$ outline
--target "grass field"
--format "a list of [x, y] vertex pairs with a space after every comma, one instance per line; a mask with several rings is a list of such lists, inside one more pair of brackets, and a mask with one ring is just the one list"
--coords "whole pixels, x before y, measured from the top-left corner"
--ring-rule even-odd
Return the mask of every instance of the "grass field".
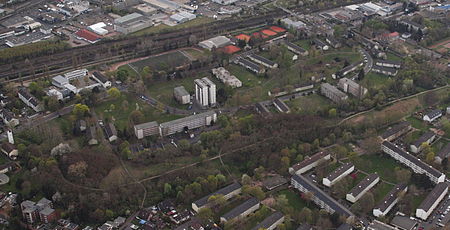
[[[163, 122], [175, 119], [181, 116], [166, 114], [153, 108], [139, 100], [135, 97], [131, 95], [127, 94], [122, 94], [120, 98], [115, 99], [106, 101], [101, 103], [94, 108], [94, 110], [99, 118], [102, 118], [114, 122], [118, 130], [122, 130], [128, 126], [129, 118], [130, 113], [135, 110], [140, 110], [144, 115], [145, 121], [154, 121]], [[112, 111], [110, 107], [114, 107]]]
[[299, 212], [305, 207], [307, 207], [311, 209], [315, 207], [312, 202], [308, 205], [308, 203], [301, 198], [299, 194], [291, 190], [287, 189], [279, 192], [277, 195], [285, 195], [289, 202], [288, 203], [295, 211]]
[[379, 182], [372, 190], [374, 196], [375, 204], [376, 204], [380, 203], [387, 194], [392, 190], [394, 186], [386, 183], [384, 182]]
[[324, 97], [317, 94], [311, 94], [313, 95], [306, 96], [291, 100], [286, 102], [287, 104], [294, 112], [302, 114], [314, 114], [321, 110], [327, 110], [332, 107], [333, 107], [330, 101]]
[[134, 66], [137, 70], [137, 71], [141, 72], [142, 71], [144, 67], [148, 66], [150, 69], [155, 70], [166, 70], [183, 65], [189, 63], [189, 59], [179, 51], [174, 51], [172, 52], [164, 53], [160, 55], [150, 57], [146, 59], [131, 63], [130, 65]]
[[428, 130], [428, 127], [423, 121], [411, 116], [409, 117], [407, 117], [406, 120], [411, 123], [411, 126], [417, 129], [424, 131]]
[[362, 170], [367, 173], [376, 173], [383, 179], [389, 182], [393, 183], [397, 182], [394, 171], [395, 167], [401, 167], [400, 163], [396, 162], [395, 160], [388, 156], [384, 155], [373, 154], [371, 155], [362, 155], [359, 160], [354, 162], [356, 168]]
[[259, 85], [260, 85], [264, 82], [268, 80], [267, 79], [262, 77], [259, 77], [252, 72], [251, 72], [244, 68], [244, 67], [233, 64], [227, 66], [227, 70], [232, 74], [236, 76], [242, 83], [243, 87], [253, 87]]
[[372, 72], [367, 73], [362, 81], [362, 85], [370, 89], [380, 89], [384, 87], [389, 87], [389, 85], [393, 83], [393, 79], [387, 76], [380, 74]]
[[146, 28], [142, 30], [136, 32], [132, 34], [132, 36], [136, 35], [137, 36], [148, 34], [156, 33], [167, 32], [183, 28], [185, 28], [200, 25], [208, 23], [214, 21], [214, 19], [207, 17], [198, 17], [195, 19], [172, 27], [164, 24]]

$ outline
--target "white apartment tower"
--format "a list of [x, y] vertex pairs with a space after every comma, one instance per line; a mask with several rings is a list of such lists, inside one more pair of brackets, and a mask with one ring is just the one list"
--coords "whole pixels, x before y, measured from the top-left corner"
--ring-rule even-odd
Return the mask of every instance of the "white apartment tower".
[[196, 79], [194, 80], [195, 86], [195, 92], [196, 98], [199, 104], [203, 106], [214, 106], [216, 103], [216, 86], [212, 81], [205, 77], [201, 79]]

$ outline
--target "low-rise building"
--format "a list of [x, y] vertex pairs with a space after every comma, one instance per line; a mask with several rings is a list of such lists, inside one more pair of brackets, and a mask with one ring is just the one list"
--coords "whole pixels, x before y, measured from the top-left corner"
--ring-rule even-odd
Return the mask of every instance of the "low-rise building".
[[306, 56], [310, 53], [308, 51], [297, 45], [288, 41], [285, 41], [285, 44], [288, 49], [289, 50], [294, 53], [302, 56]]
[[442, 117], [443, 113], [442, 114], [442, 110], [438, 109], [433, 109], [435, 110], [430, 111], [423, 116], [423, 121], [426, 121], [431, 123], [432, 122], [436, 120], [441, 117]]
[[254, 54], [252, 54], [248, 56], [249, 59], [268, 68], [269, 68], [273, 69], [278, 67], [278, 64], [268, 59], [261, 56]]
[[323, 178], [322, 182], [325, 186], [330, 187], [346, 176], [353, 172], [355, 168], [353, 164], [349, 163], [346, 163], [342, 165], [335, 170], [326, 177]]
[[28, 106], [32, 108], [35, 112], [39, 112], [42, 111], [43, 107], [41, 103], [32, 95], [31, 94], [25, 87], [21, 87], [20, 89], [19, 87], [18, 94], [19, 98]]
[[226, 200], [227, 200], [241, 193], [241, 191], [242, 185], [237, 182], [236, 182], [220, 189], [215, 192], [208, 195], [192, 203], [192, 209], [198, 213], [200, 209], [209, 205], [209, 201], [210, 197], [218, 195], [224, 196], [222, 197]]
[[397, 184], [385, 197], [373, 210], [373, 214], [375, 217], [379, 217], [386, 216], [393, 207], [398, 201], [399, 199], [399, 195], [402, 193], [406, 193], [408, 189], [408, 188], [407, 184]]
[[110, 143], [111, 142], [112, 142], [118, 139], [117, 135], [117, 131], [113, 123], [110, 123], [106, 124], [105, 129], [105, 133], [106, 137]]
[[69, 80], [80, 78], [84, 77], [88, 75], [88, 70], [86, 69], [80, 69], [72, 71], [71, 71], [64, 74], [64, 77]]
[[238, 57], [240, 58], [235, 59], [235, 63], [242, 66], [251, 71], [257, 74], [265, 73], [264, 72], [264, 68], [262, 68], [257, 64], [253, 62], [243, 58]]
[[60, 75], [58, 75], [52, 78], [52, 85], [53, 85], [59, 88], [65, 88], [64, 86], [67, 84], [69, 84], [69, 80], [67, 78]]
[[282, 224], [284, 220], [284, 214], [278, 211], [274, 213], [266, 218], [252, 229], [253, 230], [258, 230], [262, 229], [269, 230], [274, 230], [278, 225]]
[[396, 215], [392, 220], [390, 223], [392, 225], [402, 230], [414, 230], [418, 223], [417, 219], [409, 218], [411, 217], [407, 216]]
[[8, 142], [3, 142], [0, 148], [1, 151], [7, 156], [11, 159], [15, 160], [16, 159], [17, 159], [19, 153], [18, 150], [15, 145], [12, 144]]
[[380, 59], [376, 59], [375, 61], [374, 59], [374, 64], [377, 66], [392, 68], [397, 68], [397, 69], [401, 68], [401, 61], [387, 60]]
[[255, 198], [250, 198], [243, 203], [233, 209], [222, 216], [220, 217], [220, 221], [222, 222], [226, 222], [235, 219], [239, 219], [243, 218], [257, 210], [260, 206], [260, 202]]
[[18, 125], [19, 125], [20, 122], [19, 119], [15, 118], [14, 114], [9, 110], [5, 108], [3, 108], [0, 112], [0, 117], [3, 121], [4, 124], [10, 127], [14, 127]]
[[220, 80], [226, 85], [231, 87], [232, 88], [238, 88], [242, 86], [242, 82], [235, 76], [230, 73], [229, 71], [222, 67], [220, 67], [212, 69], [212, 73]]
[[328, 44], [327, 46], [326, 43], [321, 40], [316, 38], [316, 39], [313, 40], [313, 42], [316, 47], [317, 48], [323, 50], [328, 50], [329, 48]]
[[304, 22], [300, 21], [293, 21], [293, 20], [289, 18], [285, 18], [280, 21], [288, 28], [297, 30], [301, 29], [306, 28], [306, 24]]
[[175, 22], [181, 24], [179, 23], [183, 23], [192, 20], [196, 18], [196, 15], [194, 14], [183, 11], [178, 13], [177, 13], [170, 16], [170, 19]]
[[403, 135], [412, 129], [412, 128], [411, 124], [407, 121], [404, 121], [388, 129], [380, 136], [383, 140], [387, 141], [391, 141]]
[[363, 61], [359, 61], [354, 63], [353, 63], [345, 67], [340, 70], [334, 75], [333, 74], [333, 78], [339, 78], [343, 77], [352, 72], [356, 70], [360, 67], [363, 66], [364, 62]]
[[413, 170], [415, 173], [424, 174], [429, 177], [432, 182], [436, 183], [444, 182], [446, 178], [445, 174], [444, 174], [418, 159], [392, 143], [387, 141], [384, 141], [381, 146], [382, 151], [389, 155], [395, 159]]
[[159, 128], [159, 124], [155, 121], [151, 122], [140, 124], [134, 126], [134, 130], [135, 134], [138, 139], [141, 139], [148, 136], [159, 135], [160, 131]]
[[348, 99], [348, 96], [344, 93], [334, 86], [328, 83], [324, 83], [322, 84], [321, 85], [321, 94], [333, 101], [333, 102], [338, 103], [338, 104], [343, 102]]
[[291, 183], [293, 187], [303, 193], [310, 193], [312, 196], [312, 201], [317, 205], [326, 211], [331, 214], [337, 213], [341, 216], [350, 217], [355, 216], [350, 210], [335, 200], [303, 176], [301, 175], [294, 175], [291, 179]]
[[292, 175], [296, 174], [297, 175], [303, 174], [305, 172], [317, 166], [323, 162], [324, 162], [331, 159], [331, 154], [326, 151], [322, 151], [317, 153], [310, 157], [308, 157], [301, 162], [296, 164], [289, 168], [289, 173]]
[[398, 72], [397, 69], [393, 68], [378, 66], [374, 65], [376, 66], [373, 66], [371, 70], [374, 72], [390, 76], [396, 76]]
[[274, 98], [273, 104], [278, 111], [282, 113], [290, 113], [290, 109], [288, 105], [278, 98], [276, 98], [275, 100]]
[[217, 121], [217, 115], [215, 111], [206, 112], [197, 114], [171, 121], [160, 124], [160, 136], [166, 136], [185, 131], [197, 128], [211, 125]]
[[39, 220], [44, 223], [49, 223], [56, 220], [57, 214], [55, 210], [53, 208], [53, 203], [49, 200], [45, 198], [40, 199], [37, 203], [32, 201], [26, 200], [21, 203], [21, 209], [23, 217], [27, 223], [32, 224], [38, 222]]
[[379, 182], [379, 177], [377, 174], [373, 173], [374, 174], [370, 174], [360, 182], [346, 195], [346, 199], [351, 202], [354, 203], [358, 200], [368, 191], [373, 187]]
[[446, 183], [438, 183], [416, 210], [416, 216], [421, 219], [423, 220], [427, 220], [429, 216], [442, 200], [446, 195], [448, 191], [448, 184]]
[[93, 71], [92, 77], [95, 81], [99, 83], [103, 88], [108, 88], [112, 86], [112, 83], [107, 79], [108, 78], [101, 73], [96, 71], [94, 73]]
[[338, 83], [338, 87], [344, 91], [344, 92], [349, 93], [358, 98], [361, 98], [369, 91], [361, 85], [352, 80], [349, 79], [344, 77], [345, 78], [341, 78]]
[[217, 36], [203, 41], [198, 44], [201, 47], [206, 49], [211, 50], [214, 48], [219, 48], [224, 47], [231, 44], [231, 40], [228, 38], [224, 36]]
[[341, 47], [342, 45], [335, 37], [329, 36], [325, 38], [326, 42], [332, 46], [332, 47], [336, 49]]
[[98, 143], [97, 135], [97, 131], [95, 127], [96, 126], [90, 126], [87, 130], [86, 136], [87, 134], [87, 140], [89, 145], [97, 145]]
[[430, 131], [428, 131], [421, 136], [414, 142], [410, 145], [410, 148], [411, 152], [416, 153], [420, 152], [422, 149], [422, 144], [424, 143], [431, 144], [434, 139], [435, 139], [436, 135], [434, 132]]
[[213, 0], [211, 1], [222, 5], [230, 5], [238, 1], [236, 0]]
[[153, 22], [148, 18], [138, 13], [132, 13], [116, 19], [114, 21], [114, 30], [121, 33], [126, 34], [132, 33], [140, 30], [144, 29], [153, 25]]
[[191, 98], [189, 93], [187, 91], [184, 86], [174, 87], [174, 98], [181, 104], [189, 104], [191, 102]]
[[444, 159], [449, 157], [450, 153], [450, 143], [447, 143], [437, 154], [435, 157], [435, 162], [441, 164]]

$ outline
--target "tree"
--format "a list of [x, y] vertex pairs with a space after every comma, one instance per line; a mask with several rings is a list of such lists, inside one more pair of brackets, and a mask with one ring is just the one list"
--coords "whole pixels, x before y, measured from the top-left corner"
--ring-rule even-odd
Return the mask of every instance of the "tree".
[[251, 195], [259, 200], [263, 200], [265, 198], [265, 194], [262, 190], [261, 187], [257, 186], [252, 186], [244, 185], [242, 189], [242, 193], [244, 194]]
[[372, 210], [373, 207], [375, 202], [374, 197], [374, 195], [369, 191], [359, 200], [361, 208], [362, 208], [363, 212], [367, 212], [371, 210]]
[[433, 162], [435, 157], [435, 153], [431, 151], [427, 153], [426, 156], [426, 160], [428, 163], [432, 163]]
[[214, 214], [210, 208], [206, 207], [202, 208], [198, 211], [197, 217], [201, 219], [203, 222], [207, 222], [209, 220], [213, 218]]
[[313, 221], [312, 212], [309, 208], [305, 207], [304, 207], [299, 214], [299, 218], [301, 222], [305, 222], [309, 224], [312, 224]]
[[114, 98], [119, 98], [121, 96], [121, 92], [115, 87], [111, 87], [113, 88], [108, 89], [108, 92], [107, 90], [108, 95]]
[[406, 182], [410, 180], [411, 176], [411, 171], [406, 169], [395, 168], [397, 169], [395, 169], [395, 173], [397, 181], [398, 182]]
[[145, 118], [144, 114], [140, 111], [139, 110], [135, 110], [131, 112], [129, 116], [129, 120], [131, 121], [132, 125], [138, 124], [143, 122]]
[[118, 80], [122, 82], [125, 82], [127, 79], [129, 75], [128, 71], [125, 69], [119, 69], [116, 74], [117, 81]]
[[85, 117], [90, 110], [88, 106], [83, 104], [75, 104], [75, 105], [72, 112], [77, 118], [81, 118]]
[[243, 174], [241, 178], [241, 182], [243, 185], [247, 185], [251, 183], [251, 177], [246, 174]]
[[172, 194], [172, 188], [171, 184], [167, 183], [165, 183], [164, 186], [164, 195], [169, 196]]
[[57, 96], [52, 96], [48, 97], [46, 105], [47, 105], [47, 109], [50, 111], [55, 111], [59, 108], [60, 104], [57, 98], [55, 97]]

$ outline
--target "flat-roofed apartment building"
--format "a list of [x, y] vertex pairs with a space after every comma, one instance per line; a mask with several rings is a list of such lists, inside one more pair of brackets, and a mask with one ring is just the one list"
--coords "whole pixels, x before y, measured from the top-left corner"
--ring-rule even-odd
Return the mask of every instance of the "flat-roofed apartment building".
[[233, 219], [239, 219], [243, 218], [251, 213], [252, 213], [257, 210], [260, 206], [260, 202], [255, 198], [250, 198], [244, 202], [222, 216], [221, 215], [220, 220], [221, 222], [225, 222], [229, 221]]
[[438, 183], [416, 210], [416, 216], [421, 219], [425, 221], [437, 206], [444, 198], [446, 195], [448, 191], [448, 184], [446, 183]]
[[441, 182], [444, 182], [446, 178], [445, 174], [444, 174], [418, 159], [402, 149], [398, 147], [392, 143], [385, 140], [381, 145], [382, 151], [389, 155], [398, 161], [412, 169], [415, 173], [424, 174], [429, 177], [431, 181], [437, 184]]
[[216, 85], [209, 79], [205, 77], [203, 78], [194, 80], [195, 88], [195, 93], [196, 99], [202, 107], [203, 106], [214, 106], [216, 103]]
[[264, 72], [265, 70], [257, 64], [253, 62], [243, 58], [239, 57], [240, 58], [236, 58], [234, 62], [239, 65], [240, 65], [253, 72], [257, 74], [265, 73]]
[[308, 157], [301, 162], [296, 164], [289, 168], [289, 173], [292, 175], [297, 174], [295, 175], [299, 175], [317, 166], [321, 163], [323, 162], [331, 159], [331, 154], [326, 151], [322, 151], [315, 154], [310, 157]]
[[367, 88], [365, 88], [361, 85], [352, 80], [351, 80], [347, 78], [341, 78], [338, 83], [338, 87], [344, 91], [344, 92], [349, 93], [358, 98], [362, 98], [368, 91]]
[[335, 200], [319, 188], [303, 176], [301, 175], [294, 175], [291, 179], [292, 186], [298, 190], [303, 193], [308, 193], [312, 194], [312, 201], [317, 205], [326, 211], [331, 214], [336, 213], [342, 216], [349, 217], [355, 216], [351, 211], [341, 204]]
[[350, 191], [346, 196], [346, 199], [351, 202], [354, 203], [358, 200], [368, 191], [373, 187], [379, 182], [379, 177], [377, 174], [373, 173], [371, 174], [370, 174], [360, 182], [352, 189]]
[[424, 143], [431, 144], [431, 143], [435, 138], [436, 136], [434, 132], [430, 131], [428, 131], [421, 136], [414, 142], [410, 145], [410, 148], [411, 152], [415, 153], [419, 153], [422, 149], [422, 144]]
[[174, 87], [174, 98], [181, 104], [188, 104], [192, 101], [190, 99], [190, 95], [187, 91], [184, 86]]
[[258, 230], [262, 229], [267, 230], [274, 230], [278, 225], [282, 224], [284, 220], [284, 214], [278, 211], [274, 213], [266, 218], [252, 229], [253, 230]]
[[121, 33], [126, 34], [132, 33], [140, 30], [144, 29], [153, 25], [153, 22], [148, 18], [138, 13], [132, 13], [116, 19], [114, 21], [114, 30]]
[[397, 68], [397, 69], [401, 68], [401, 61], [387, 60], [380, 59], [376, 59], [375, 61], [374, 59], [374, 64], [378, 66], [392, 68]]
[[323, 178], [322, 182], [325, 186], [330, 187], [346, 176], [353, 172], [355, 168], [353, 164], [349, 163], [346, 163], [342, 165], [335, 170], [326, 177]]
[[334, 102], [339, 104], [348, 99], [348, 96], [344, 93], [334, 86], [328, 83], [324, 83], [322, 84], [321, 85], [321, 94], [328, 98]]
[[273, 69], [278, 67], [278, 64], [268, 59], [261, 56], [254, 54], [252, 54], [248, 56], [249, 59], [268, 68], [269, 68]]
[[373, 215], [376, 217], [386, 216], [389, 212], [399, 200], [399, 195], [402, 193], [406, 193], [408, 189], [408, 188], [407, 184], [397, 184], [385, 197], [373, 210]]
[[440, 163], [438, 164], [442, 163], [442, 159], [443, 161], [446, 157], [447, 159], [450, 154], [450, 143], [447, 143], [437, 154], [435, 157], [435, 162]]
[[388, 129], [380, 136], [383, 140], [387, 141], [391, 141], [397, 138], [411, 130], [412, 128], [411, 124], [407, 121], [404, 121]]
[[235, 76], [230, 73], [229, 71], [222, 67], [217, 67], [219, 68], [213, 68], [212, 71], [213, 74], [226, 85], [230, 86], [232, 88], [238, 88], [242, 86], [242, 82]]
[[135, 134], [138, 139], [141, 139], [147, 136], [150, 136], [157, 135], [160, 133], [159, 128], [159, 124], [155, 121], [151, 121], [153, 122], [149, 122], [141, 124], [135, 125], [134, 128]]
[[217, 191], [206, 196], [192, 203], [192, 209], [197, 212], [203, 207], [207, 207], [209, 203], [208, 200], [211, 196], [220, 195], [221, 195], [227, 200], [240, 193], [242, 187], [240, 183], [235, 182], [218, 190]]
[[371, 70], [374, 72], [379, 73], [390, 76], [394, 76], [397, 75], [398, 71], [397, 69], [393, 68], [386, 67], [380, 66], [375, 66], [377, 65], [373, 66]]
[[206, 112], [197, 114], [171, 121], [163, 123], [160, 124], [160, 132], [161, 136], [166, 136], [185, 131], [205, 126], [208, 126], [214, 123], [217, 119], [217, 115], [215, 111], [208, 111], [210, 112]]

